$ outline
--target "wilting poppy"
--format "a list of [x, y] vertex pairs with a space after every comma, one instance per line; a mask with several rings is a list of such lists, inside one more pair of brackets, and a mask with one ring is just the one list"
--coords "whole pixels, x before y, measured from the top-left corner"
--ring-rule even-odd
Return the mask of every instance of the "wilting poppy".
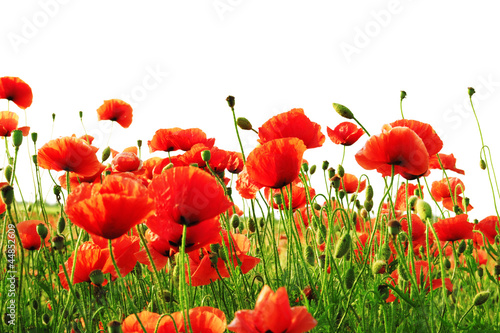
[[[77, 253], [76, 264], [74, 273], [73, 284], [84, 282], [91, 282], [90, 277], [90, 273], [95, 270], [102, 270], [109, 257], [109, 249], [103, 249], [99, 246], [91, 242], [85, 242], [79, 246]], [[69, 278], [71, 278], [74, 259], [74, 252], [69, 259], [64, 263]], [[66, 278], [62, 264], [58, 275], [63, 288], [68, 289], [69, 284]]]
[[349, 146], [353, 144], [364, 134], [364, 130], [353, 123], [347, 122], [342, 122], [336, 126], [333, 130], [327, 127], [327, 133], [330, 139], [333, 143], [342, 145]]
[[32, 103], [33, 96], [32, 91], [29, 85], [24, 82], [24, 81], [17, 77], [2, 77], [0, 80], [0, 99], [6, 99], [11, 101], [15, 103], [19, 108], [24, 109], [28, 108]]
[[433, 129], [431, 125], [416, 120], [402, 119], [383, 126], [383, 131], [389, 130], [395, 127], [405, 127], [409, 128], [417, 134], [422, 140], [427, 150], [429, 156], [432, 156], [436, 154], [441, 150], [443, 146], [443, 142], [437, 134]]
[[362, 192], [366, 187], [366, 180], [359, 182], [357, 177], [356, 176], [351, 174], [345, 173], [343, 177], [341, 179], [339, 189], [341, 190], [343, 189], [348, 193]]
[[314, 328], [318, 323], [307, 310], [305, 306], [300, 306], [291, 308], [290, 305], [287, 292], [285, 288], [281, 287], [274, 293], [269, 286], [265, 285], [259, 295], [254, 310], [240, 310], [235, 313], [235, 319], [227, 326], [228, 330], [241, 333], [254, 332], [278, 332], [297, 333], [306, 332]]
[[132, 121], [132, 107], [127, 103], [121, 100], [117, 99], [113, 99], [109, 100], [105, 100], [103, 104], [97, 109], [98, 120], [108, 120], [115, 121], [120, 124], [123, 128], [127, 128], [131, 125]]
[[[448, 177], [448, 179], [445, 178], [439, 181], [433, 181], [431, 189], [431, 193], [434, 199], [438, 202], [442, 201], [444, 207], [449, 210], [454, 211], [454, 205], [453, 200], [455, 199], [456, 204], [465, 212], [465, 209], [462, 196], [461, 195], [465, 189], [464, 183], [459, 179], [455, 177]], [[469, 204], [467, 207], [467, 212], [474, 208]]]
[[281, 188], [289, 184], [298, 177], [302, 163], [302, 158], [303, 154], [307, 148], [301, 140], [296, 138], [283, 138], [269, 141], [257, 147], [249, 154], [246, 166], [248, 174], [252, 181], [263, 187]]
[[177, 128], [164, 129], [160, 129], [156, 131], [151, 141], [148, 141], [150, 152], [159, 151], [163, 151], [167, 152], [179, 150], [188, 151], [196, 144], [203, 144], [209, 148], [210, 148], [214, 145], [215, 139], [213, 138], [208, 139], [205, 133], [200, 129], [196, 128], [186, 129], [185, 130], [175, 127]]
[[[440, 154], [433, 155], [430, 157], [429, 162], [429, 169], [441, 169], [441, 165], [440, 165], [439, 161], [440, 159], [442, 165], [445, 170], [451, 170], [463, 175], [465, 174], [464, 170], [456, 168], [456, 159], [453, 154], [448, 155], [439, 153]], [[439, 155], [439, 160], [438, 161], [438, 157]]]
[[468, 222], [468, 214], [462, 214], [454, 217], [439, 220], [433, 224], [433, 226], [440, 241], [455, 241], [465, 239], [473, 239], [473, 232], [474, 224]]
[[[41, 239], [37, 232], [37, 228], [38, 224], [43, 224], [47, 229], [47, 225], [43, 222], [38, 220], [28, 220], [17, 223], [17, 227], [23, 248], [30, 250], [38, 250], [41, 245]], [[50, 233], [45, 237], [45, 243], [44, 241], [45, 246], [49, 246]]]
[[96, 154], [98, 149], [89, 145], [81, 139], [73, 137], [63, 137], [52, 140], [48, 142], [38, 150], [38, 163], [41, 168], [58, 171], [69, 171], [85, 177], [89, 177], [94, 175], [101, 170], [101, 164], [98, 160]]
[[18, 116], [16, 113], [8, 111], [0, 111], [0, 136], [5, 137], [11, 137], [12, 131], [16, 130], [22, 130], [23, 136], [27, 136], [31, 128], [26, 126], [18, 128]]
[[66, 212], [73, 223], [90, 233], [108, 239], [115, 239], [125, 234], [134, 226], [140, 223], [151, 213], [154, 206], [152, 201], [148, 196], [147, 188], [139, 181], [130, 177], [126, 177], [119, 175], [108, 175], [101, 184], [93, 184], [83, 183], [78, 187], [68, 196], [66, 206]]
[[[313, 188], [307, 187], [309, 194], [307, 194], [306, 187], [300, 179], [301, 178], [297, 178], [292, 182], [292, 186], [291, 209], [293, 210], [304, 207], [316, 194], [315, 190]], [[271, 205], [271, 201], [274, 208], [277, 209], [280, 207], [284, 210], [284, 207], [288, 207], [290, 202], [289, 194], [290, 188], [287, 186], [281, 189], [275, 189], [265, 188], [264, 194], [269, 204]], [[279, 195], [283, 192], [282, 204], [278, 205], [274, 199], [272, 200], [271, 196]]]
[[[500, 225], [497, 215], [493, 215], [485, 218], [480, 221], [474, 226], [474, 230], [481, 231], [490, 244], [494, 244], [496, 236], [499, 235]], [[483, 241], [483, 236], [479, 233], [474, 233], [474, 240], [479, 246], [483, 246], [484, 242]]]
[[304, 113], [303, 109], [294, 109], [277, 115], [271, 118], [262, 125], [258, 130], [259, 138], [258, 142], [262, 144], [275, 139], [286, 138], [291, 138], [293, 137], [302, 140], [308, 149], [322, 146], [325, 140], [325, 136], [321, 132], [321, 125], [311, 121]]
[[[250, 242], [247, 237], [241, 234], [230, 234], [231, 240], [229, 243], [228, 232], [223, 230], [224, 244], [228, 252], [228, 259], [224, 261], [215, 253], [211, 252], [209, 247], [200, 249], [201, 253], [195, 252], [189, 253], [189, 262], [191, 274], [191, 278], [186, 277], [187, 282], [191, 281], [191, 286], [196, 286], [207, 285], [221, 278], [228, 278], [230, 274], [227, 267], [231, 264], [231, 271], [239, 267], [244, 275], [255, 267], [260, 261], [260, 259], [245, 254], [250, 250]], [[217, 256], [216, 265], [211, 262], [211, 256]], [[222, 247], [222, 239], [218, 244]]]
[[154, 199], [156, 207], [155, 215], [149, 217], [147, 221], [148, 227], [161, 238], [168, 241], [174, 250], [178, 250], [182, 241], [183, 225], [187, 226], [185, 243], [187, 252], [195, 250], [210, 243], [217, 238], [220, 229], [219, 214], [224, 212], [232, 205], [225, 195], [225, 191], [211, 175], [200, 169], [188, 166], [182, 166], [166, 170], [154, 178], [149, 187], [150, 196]]
[[428, 168], [429, 155], [423, 141], [414, 131], [407, 127], [393, 127], [387, 131], [383, 131], [381, 134], [370, 137], [363, 148], [355, 154], [355, 158], [359, 165], [365, 169], [370, 170], [375, 169], [384, 176], [390, 176], [392, 166], [394, 166], [394, 172], [409, 180], [417, 178], [425, 174]]

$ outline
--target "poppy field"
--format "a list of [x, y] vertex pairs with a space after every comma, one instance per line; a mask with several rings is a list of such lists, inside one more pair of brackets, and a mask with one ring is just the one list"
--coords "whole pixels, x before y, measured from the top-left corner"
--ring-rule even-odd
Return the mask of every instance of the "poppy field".
[[[108, 146], [94, 146], [82, 123], [82, 133], [69, 133], [38, 143], [38, 135], [27, 126], [19, 125], [19, 114], [26, 114], [36, 93], [20, 77], [0, 77], [0, 102], [7, 111], [0, 111], [0, 134], [5, 142], [5, 155], [0, 186], [2, 225], [0, 275], [1, 332], [215, 332], [266, 333], [333, 332], [499, 332], [500, 226], [496, 202], [500, 194], [490, 151], [483, 138], [473, 102], [474, 88], [466, 89], [482, 145], [476, 170], [462, 170], [452, 152], [442, 152], [444, 143], [431, 124], [405, 118], [403, 104], [407, 92], [401, 91], [400, 106], [392, 123], [369, 126], [381, 130], [372, 134], [346, 105], [331, 104], [339, 122], [330, 127], [311, 120], [300, 107], [273, 116], [256, 129], [250, 120], [239, 115], [235, 97], [227, 96], [227, 116], [234, 119], [234, 140], [238, 140], [241, 151], [226, 151], [200, 128], [156, 128], [148, 140], [118, 151]], [[483, 185], [495, 204], [479, 220], [468, 217], [475, 200], [466, 196], [466, 184], [459, 178], [467, 172], [488, 174], [489, 183]], [[133, 123], [133, 107], [119, 99], [110, 99], [95, 107], [99, 121], [112, 121], [126, 129]], [[342, 147], [344, 155], [320, 161], [304, 160], [306, 150], [320, 150], [327, 139]], [[343, 159], [351, 153], [365, 174], [351, 174]], [[20, 188], [18, 178], [32, 176], [34, 189]], [[242, 136], [256, 137], [252, 151], [244, 151]], [[19, 175], [19, 163], [31, 165], [32, 175]], [[32, 156], [19, 156], [19, 148], [28, 144]], [[51, 179], [51, 189], [42, 188], [42, 176]], [[36, 194], [33, 202], [22, 195], [30, 190]], [[351, 144], [364, 142], [360, 150], [349, 150]], [[47, 189], [57, 205], [50, 205], [46, 199]], [[427, 181], [431, 173], [440, 180]], [[152, 157], [142, 158], [146, 149]]]

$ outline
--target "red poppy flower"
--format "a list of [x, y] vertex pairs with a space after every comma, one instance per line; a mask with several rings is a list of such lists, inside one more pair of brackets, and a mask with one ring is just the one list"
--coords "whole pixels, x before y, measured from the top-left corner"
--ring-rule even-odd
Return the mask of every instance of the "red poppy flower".
[[306, 332], [314, 328], [318, 323], [307, 310], [305, 306], [300, 306], [291, 308], [290, 305], [287, 292], [283, 286], [274, 293], [269, 286], [265, 285], [259, 295], [254, 310], [241, 310], [236, 312], [234, 320], [227, 326], [229, 331], [243, 333], [253, 332], [257, 333], [264, 332], [278, 332], [297, 333]]
[[126, 177], [119, 175], [108, 175], [101, 184], [93, 184], [83, 183], [78, 187], [68, 196], [66, 206], [66, 212], [71, 221], [76, 225], [84, 229], [88, 232], [107, 239], [115, 239], [125, 234], [134, 226], [140, 223], [151, 213], [154, 206], [152, 201], [148, 196], [147, 188], [143, 186], [141, 182], [130, 177]]
[[6, 99], [11, 101], [15, 103], [19, 108], [24, 109], [28, 108], [32, 103], [33, 96], [32, 91], [29, 85], [22, 80], [17, 77], [2, 77], [0, 80], [0, 99]]
[[433, 155], [430, 157], [429, 162], [429, 169], [441, 169], [441, 165], [439, 163], [438, 156], [445, 170], [451, 170], [463, 175], [465, 174], [464, 170], [456, 168], [456, 159], [453, 154], [448, 155], [439, 153], [440, 154]]
[[40, 148], [38, 152], [38, 163], [41, 168], [58, 171], [70, 171], [82, 176], [87, 177], [93, 176], [101, 169], [101, 165], [96, 156], [97, 148], [90, 146], [80, 139], [73, 137], [62, 137], [50, 141]]
[[195, 163], [201, 168], [206, 168], [206, 162], [202, 158], [201, 153], [206, 150], [210, 150], [211, 157], [208, 163], [212, 169], [215, 173], [219, 173], [224, 171], [227, 165], [228, 159], [229, 161], [229, 156], [227, 152], [214, 146], [210, 147], [200, 143], [192, 146], [190, 150], [179, 156], [179, 161], [185, 165], [189, 165]]
[[328, 214], [326, 209], [321, 210], [321, 214], [310, 206], [301, 208], [294, 212], [294, 219], [297, 230], [300, 237], [302, 237], [308, 227], [312, 222], [313, 220], [320, 224], [322, 224], [328, 227]]
[[296, 138], [283, 138], [269, 141], [257, 147], [249, 154], [246, 166], [249, 177], [256, 183], [263, 187], [281, 188], [289, 184], [299, 176], [303, 154], [307, 148], [301, 140]]
[[[431, 189], [431, 193], [434, 199], [438, 202], [442, 201], [444, 207], [449, 210], [454, 211], [453, 196], [456, 200], [456, 204], [465, 212], [465, 208], [463, 204], [463, 198], [459, 195], [464, 192], [465, 187], [464, 183], [459, 179], [455, 177], [448, 177], [448, 179], [445, 178], [439, 181], [433, 181]], [[474, 208], [469, 204], [466, 211], [470, 211]]]
[[0, 136], [5, 137], [10, 137], [12, 132], [17, 129], [22, 131], [23, 136], [28, 136], [30, 129], [30, 127], [18, 127], [18, 116], [16, 113], [7, 111], [0, 111]]
[[115, 121], [120, 124], [123, 128], [127, 128], [131, 125], [132, 121], [132, 107], [127, 103], [121, 100], [117, 99], [113, 99], [109, 100], [105, 100], [103, 104], [97, 109], [98, 120], [108, 120]]
[[355, 124], [348, 122], [342, 122], [336, 126], [333, 130], [327, 127], [327, 133], [330, 139], [333, 143], [342, 145], [349, 146], [353, 144], [364, 134], [364, 129], [360, 128]]
[[468, 214], [462, 214], [454, 217], [449, 218], [437, 221], [433, 225], [433, 226], [440, 241], [455, 241], [465, 239], [473, 239], [473, 230], [474, 224], [468, 222]]
[[[174, 252], [171, 247], [168, 241], [161, 238], [149, 229], [145, 232], [145, 237], [148, 242], [147, 245], [152, 260], [154, 264], [154, 268], [159, 271], [165, 267], [168, 263], [168, 259], [172, 256]], [[153, 270], [153, 266], [149, 259], [146, 249], [143, 249], [135, 253], [137, 260], [141, 263], [148, 266], [151, 271]]]
[[[133, 270], [137, 262], [135, 255], [135, 253], [139, 251], [140, 247], [140, 240], [138, 236], [128, 236], [126, 234], [118, 238], [112, 240], [113, 257], [114, 257], [118, 267], [119, 267], [121, 276], [124, 277]], [[116, 271], [111, 257], [109, 257], [102, 269], [103, 274], [110, 273], [113, 280], [119, 277]], [[108, 240], [104, 238], [91, 234], [92, 241], [103, 249], [109, 248]]]
[[[482, 232], [490, 244], [495, 244], [495, 237], [500, 234], [498, 230], [500, 230], [500, 224], [497, 215], [493, 215], [485, 218], [475, 225], [474, 224], [474, 229]], [[479, 233], [474, 233], [474, 242], [479, 246], [484, 246], [483, 236]]]
[[151, 141], [148, 141], [148, 145], [150, 149], [150, 152], [159, 151], [163, 151], [168, 152], [178, 150], [188, 151], [196, 144], [203, 144], [210, 149], [214, 145], [215, 139], [213, 138], [208, 139], [205, 133], [201, 129], [193, 128], [184, 130], [180, 128], [171, 128], [169, 129], [160, 129], [156, 131]]
[[123, 333], [144, 333], [143, 329], [142, 329], [141, 325], [137, 319], [138, 316], [139, 319], [147, 333], [151, 333], [155, 332], [157, 324], [160, 319], [161, 315], [156, 313], [154, 313], [147, 311], [142, 311], [136, 315], [134, 314], [129, 315], [122, 323], [121, 330], [122, 328]]
[[325, 136], [321, 132], [321, 126], [311, 121], [304, 113], [303, 109], [291, 109], [293, 110], [276, 115], [264, 123], [258, 130], [259, 136], [259, 143], [263, 144], [272, 140], [283, 138], [297, 138], [303, 141], [307, 148], [314, 148], [322, 146], [325, 140]]
[[[101, 249], [101, 247], [91, 242], [85, 242], [79, 246], [77, 254], [75, 270], [73, 281], [73, 285], [82, 282], [91, 282], [90, 277], [90, 273], [95, 270], [102, 270], [106, 262], [109, 258], [109, 249]], [[65, 289], [69, 289], [69, 284], [67, 280], [61, 264], [58, 276], [62, 285]], [[64, 263], [69, 278], [71, 278], [74, 259], [74, 252], [69, 259]]]
[[113, 159], [111, 163], [113, 170], [117, 172], [132, 172], [138, 170], [141, 166], [141, 161], [137, 155], [131, 152], [124, 151], [116, 155]]
[[[309, 193], [309, 198], [307, 193], [306, 188], [300, 178], [296, 178], [292, 183], [292, 198], [291, 209], [293, 210], [304, 207], [308, 203], [308, 199], [311, 199], [316, 195], [315, 189], [308, 187]], [[284, 207], [288, 207], [290, 199], [288, 193], [290, 190], [288, 186], [281, 189], [275, 189], [265, 188], [264, 194], [268, 202], [271, 206], [271, 201], [274, 208], [278, 209], [280, 205], [282, 210]], [[281, 190], [283, 193], [282, 204], [278, 205], [275, 200], [271, 200], [271, 196], [281, 194]]]
[[346, 173], [345, 173], [340, 182], [339, 190], [340, 188], [340, 190], [344, 189], [348, 193], [362, 192], [366, 187], [366, 180], [364, 180], [360, 183], [359, 184], [358, 178], [354, 175]]
[[[99, 183], [101, 182], [101, 178], [102, 172], [106, 169], [105, 165], [101, 164], [101, 166], [99, 170], [94, 175], [85, 177], [77, 174], [73, 172], [70, 172], [70, 185], [71, 189], [73, 189], [80, 185], [82, 183]], [[59, 183], [61, 187], [67, 190], [67, 174], [65, 173], [58, 178]]]
[[183, 225], [187, 225], [186, 244], [186, 251], [189, 252], [211, 243], [218, 235], [220, 229], [219, 214], [224, 212], [232, 205], [225, 195], [224, 190], [211, 175], [197, 168], [187, 166], [168, 169], [154, 178], [149, 187], [150, 195], [154, 199], [156, 207], [156, 214], [148, 218], [147, 225], [153, 232], [163, 239], [168, 241], [172, 248], [176, 250], [181, 246]]
[[[416, 194], [415, 193], [415, 192], [418, 188], [418, 186], [413, 184], [408, 184], [408, 191], [406, 188], [406, 183], [402, 183], [399, 188], [396, 195], [396, 199], [394, 205], [395, 210], [399, 211], [400, 212], [406, 212], [407, 208], [407, 196], [406, 192], [408, 192], [408, 198]], [[420, 187], [420, 191], [423, 195], [423, 186]]]
[[155, 169], [156, 165], [160, 163], [163, 159], [159, 157], [152, 157], [144, 161], [142, 166], [145, 171], [145, 172], [144, 176], [148, 179], [151, 180], [153, 177], [153, 170]]
[[437, 134], [429, 124], [414, 120], [402, 119], [383, 126], [383, 131], [388, 130], [395, 127], [405, 127], [409, 128], [415, 132], [422, 140], [427, 150], [429, 156], [432, 156], [436, 154], [441, 150], [443, 146], [443, 142]]
[[[43, 222], [38, 220], [28, 220], [17, 223], [17, 227], [23, 248], [30, 250], [38, 250], [41, 245], [41, 239], [37, 232], [37, 228], [38, 224], [42, 224], [48, 229], [47, 225]], [[45, 246], [49, 246], [50, 232], [45, 238]]]
[[[201, 254], [197, 252], [193, 252], [189, 253], [189, 262], [191, 274], [191, 279], [186, 275], [186, 282], [190, 280], [192, 286], [198, 286], [207, 285], [221, 278], [226, 278], [230, 276], [227, 266], [230, 265], [232, 270], [239, 266], [243, 274], [245, 274], [255, 267], [260, 261], [260, 259], [245, 254], [250, 250], [250, 242], [247, 237], [241, 234], [230, 234], [231, 240], [229, 243], [228, 232], [223, 229], [224, 244], [228, 251], [228, 258], [226, 262], [218, 257], [216, 265], [212, 264], [210, 257], [217, 254], [211, 252], [209, 248], [204, 248], [200, 250]], [[222, 247], [222, 240], [217, 243]]]
[[236, 183], [236, 189], [241, 196], [246, 199], [255, 199], [257, 193], [263, 186], [259, 184], [249, 177], [246, 166], [242, 170], [238, 175]]
[[228, 172], [235, 174], [239, 174], [243, 169], [244, 165], [242, 154], [237, 152], [233, 152], [229, 151], [230, 152], [227, 152], [228, 156], [227, 165], [226, 167]]
[[395, 127], [378, 135], [371, 136], [364, 146], [355, 156], [356, 160], [361, 167], [368, 170], [376, 169], [384, 176], [391, 176], [391, 167], [394, 166], [395, 174], [399, 174], [406, 179], [411, 180], [419, 177], [425, 174], [428, 168], [429, 155], [423, 141], [414, 131], [407, 127]]

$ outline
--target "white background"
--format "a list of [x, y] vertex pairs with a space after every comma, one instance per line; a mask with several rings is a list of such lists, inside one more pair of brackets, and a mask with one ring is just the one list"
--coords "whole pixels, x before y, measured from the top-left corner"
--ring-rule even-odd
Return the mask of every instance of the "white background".
[[[496, 1], [260, 1], [238, 0], [176, 1], [81, 1], [55, 0], [21, 1], [0, 1], [0, 76], [19, 76], [32, 87], [34, 95], [33, 105], [24, 113], [13, 105], [11, 109], [20, 113], [20, 126], [26, 123], [39, 134], [39, 147], [51, 138], [52, 113], [57, 114], [53, 137], [84, 133], [77, 112], [83, 111], [86, 130], [96, 137], [95, 145], [102, 148], [108, 145], [110, 122], [97, 122], [96, 110], [106, 99], [119, 98], [131, 103], [134, 109], [133, 123], [126, 131], [115, 123], [109, 143], [116, 151], [136, 144], [137, 138], [144, 141], [143, 158], [150, 157], [146, 145], [158, 128], [202, 128], [222, 149], [238, 150], [231, 114], [225, 99], [230, 94], [236, 96], [236, 116], [246, 116], [257, 128], [270, 117], [293, 108], [303, 108], [310, 119], [320, 124], [326, 136], [326, 126], [335, 127], [343, 119], [334, 112], [331, 102], [344, 104], [351, 109], [371, 134], [378, 134], [383, 124], [400, 119], [399, 102], [400, 89], [408, 93], [403, 105], [405, 117], [430, 123], [445, 141], [442, 153], [455, 153], [458, 168], [465, 169], [467, 175], [461, 176], [474, 209], [469, 216], [480, 219], [495, 213], [487, 173], [478, 168], [481, 140], [468, 100], [467, 87], [472, 86], [478, 93], [473, 97], [486, 144], [490, 146], [496, 166], [500, 168], [500, 155], [498, 121], [500, 117], [500, 62], [498, 6]], [[323, 147], [306, 152], [305, 158], [319, 166], [326, 158], [334, 167], [340, 162], [342, 150], [327, 139]], [[354, 155], [363, 145], [368, 136], [364, 136], [353, 146], [347, 148], [345, 171], [359, 175], [364, 171], [355, 164]], [[26, 198], [30, 198], [31, 175], [28, 167], [28, 152], [22, 152], [19, 174]], [[256, 146], [256, 134], [245, 131], [242, 135], [246, 155]], [[377, 193], [382, 192], [379, 175], [374, 171], [368, 171]], [[440, 178], [442, 173], [433, 170], [429, 182]], [[6, 101], [0, 101], [0, 108], [7, 109]], [[451, 171], [448, 176], [459, 176]]]

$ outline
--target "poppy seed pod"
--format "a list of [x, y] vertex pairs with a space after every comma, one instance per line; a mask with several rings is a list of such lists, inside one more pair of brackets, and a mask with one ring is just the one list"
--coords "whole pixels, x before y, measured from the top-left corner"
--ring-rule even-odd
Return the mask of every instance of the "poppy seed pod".
[[236, 121], [238, 126], [239, 127], [243, 130], [252, 130], [253, 128], [252, 124], [250, 122], [247, 118], [242, 117], [238, 117]]
[[485, 303], [488, 299], [490, 295], [490, 292], [488, 291], [484, 291], [479, 293], [474, 297], [474, 298], [473, 302], [474, 306], [479, 306]]
[[282, 198], [281, 194], [275, 194], [273, 197], [274, 202], [278, 205], [281, 205], [283, 201], [282, 202]]
[[415, 208], [417, 213], [421, 219], [423, 221], [424, 221], [428, 218], [431, 218], [432, 216], [432, 210], [430, 205], [426, 202], [424, 200], [418, 199], [415, 204]]
[[315, 173], [316, 169], [316, 165], [312, 165], [309, 170], [310, 175], [313, 175]]
[[17, 149], [20, 145], [21, 146], [23, 139], [23, 132], [20, 130], [16, 130], [12, 131], [12, 138], [13, 144]]
[[36, 132], [32, 132], [31, 135], [32, 140], [35, 144], [37, 141], [38, 134]]
[[142, 140], [138, 139], [140, 140], [137, 140], [137, 144], [138, 148], [141, 148], [142, 146]]
[[98, 286], [100, 286], [103, 284], [104, 280], [104, 276], [103, 272], [99, 269], [95, 269], [97, 270], [93, 270], [89, 275], [91, 282]]
[[355, 278], [354, 270], [351, 266], [347, 271], [344, 278], [346, 288], [350, 290], [353, 286]]
[[335, 103], [332, 103], [334, 110], [341, 116], [348, 119], [352, 119], [354, 118], [353, 114], [348, 108], [343, 105]]
[[349, 251], [351, 243], [351, 237], [349, 233], [345, 233], [340, 239], [335, 248], [334, 257], [339, 258], [341, 258]]
[[235, 104], [235, 97], [230, 95], [226, 98], [226, 100], [230, 108], [234, 108]]

